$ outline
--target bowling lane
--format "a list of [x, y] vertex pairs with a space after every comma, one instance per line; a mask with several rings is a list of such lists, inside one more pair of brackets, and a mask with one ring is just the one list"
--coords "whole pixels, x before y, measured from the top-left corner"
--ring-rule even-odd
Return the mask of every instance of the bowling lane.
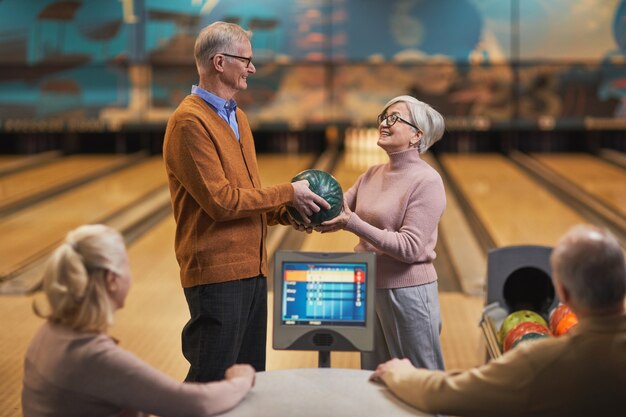
[[[437, 254], [434, 265], [438, 272], [440, 283], [440, 290], [452, 291], [458, 286], [464, 293], [472, 295], [482, 295], [484, 291], [484, 279], [486, 275], [486, 261], [485, 254], [473, 232], [462, 207], [448, 179], [436, 158], [430, 152], [422, 155], [423, 159], [439, 172], [443, 179], [446, 198], [446, 207], [439, 225], [439, 237], [437, 246], [435, 250]], [[458, 285], [454, 285], [457, 281]]]
[[263, 186], [275, 185], [281, 183], [290, 182], [294, 176], [303, 170], [312, 166], [315, 159], [315, 155], [311, 154], [287, 155], [283, 154], [269, 154], [261, 154], [257, 155], [257, 160], [259, 167], [259, 172]]
[[[294, 176], [301, 171], [313, 166], [315, 159], [314, 155], [307, 154], [301, 155], [267, 154], [260, 154], [258, 157], [259, 169], [262, 182], [264, 186], [272, 185], [289, 181]], [[267, 370], [317, 367], [317, 354], [313, 352], [299, 351], [274, 350], [272, 346], [273, 316], [273, 289], [272, 285], [273, 280], [269, 276], [268, 283], [268, 329], [266, 350], [267, 354]], [[269, 228], [268, 234], [276, 233], [279, 228], [283, 228], [288, 226], [275, 226]], [[337, 363], [332, 363], [333, 367], [339, 367]], [[292, 250], [300, 250], [296, 247], [293, 247]]]
[[20, 397], [24, 355], [29, 342], [43, 320], [35, 316], [32, 309], [33, 295], [27, 296], [3, 296], [0, 300], [0, 352], [3, 352], [0, 356], [0, 417], [13, 417], [22, 415]]
[[[484, 363], [484, 346], [480, 330], [476, 324], [480, 319], [481, 311], [483, 302], [481, 297], [449, 292], [440, 292], [440, 303], [443, 326], [441, 337], [445, 363], [448, 369], [465, 369]], [[386, 154], [382, 154], [371, 147], [355, 145], [345, 152], [338, 164], [333, 174], [340, 183], [344, 190], [350, 187], [369, 166], [387, 161]], [[344, 231], [326, 234], [314, 233], [307, 236], [300, 250], [305, 251], [327, 251], [350, 252], [358, 242], [358, 238], [354, 234]], [[354, 352], [331, 352], [331, 363], [333, 367], [354, 368], [360, 368], [360, 361], [359, 354]], [[315, 366], [317, 358], [314, 353], [304, 352], [300, 354], [309, 366]]]
[[0, 155], [0, 176], [38, 165], [52, 160], [61, 156], [63, 154], [59, 151], [47, 151], [41, 153], [25, 155]]
[[59, 159], [54, 162], [12, 174], [0, 177], [0, 209], [48, 191], [93, 175], [113, 169], [128, 161], [129, 157], [125, 155], [78, 155]]
[[532, 154], [534, 158], [591, 195], [625, 217], [626, 215], [626, 170], [620, 168], [591, 155], [579, 153], [571, 154]]
[[551, 246], [573, 225], [587, 222], [586, 220], [539, 185], [533, 181], [502, 155], [496, 154], [444, 154], [440, 159], [451, 178], [458, 186], [498, 247], [511, 245], [530, 244]]
[[[129, 250], [134, 279], [134, 283], [125, 308], [119, 312], [117, 324], [111, 333], [121, 341], [123, 347], [130, 350], [152, 365], [179, 380], [184, 378], [188, 369], [188, 364], [181, 353], [180, 333], [189, 316], [187, 305], [180, 285], [178, 265], [176, 261], [173, 248], [175, 225], [172, 217], [168, 217], [156, 227], [137, 240]], [[277, 154], [261, 154], [257, 157], [262, 183], [266, 186], [287, 182], [297, 173], [311, 166], [315, 156], [310, 154], [289, 156]], [[273, 351], [271, 344], [272, 316], [273, 311], [270, 306], [268, 310], [268, 369], [283, 369], [291, 367], [316, 367], [317, 356], [310, 358], [300, 352]], [[270, 227], [270, 231], [276, 227]]]
[[[297, 248], [285, 248], [295, 250], [321, 252], [351, 252], [359, 240], [354, 234], [344, 231], [339, 231], [334, 233], [323, 234], [315, 232], [306, 236], [301, 247]], [[282, 351], [268, 350], [268, 370], [271, 364], [272, 369], [284, 369], [302, 367], [317, 367], [318, 356], [316, 352]], [[364, 170], [362, 168], [366, 162], [362, 160], [355, 166], [353, 156], [346, 152], [343, 157], [338, 163], [333, 174], [345, 191], [350, 187]], [[331, 367], [336, 368], [343, 368], [360, 369], [360, 355], [355, 352], [331, 352]], [[271, 312], [273, 309], [273, 298], [268, 303]]]
[[[172, 217], [168, 217], [149, 232], [137, 239], [129, 249], [130, 260], [133, 277], [133, 284], [125, 307], [117, 313], [116, 322], [109, 333], [120, 341], [120, 346], [131, 351], [149, 363], [178, 380], [182, 380], [186, 372], [186, 363], [181, 353], [180, 340], [180, 332], [188, 316], [186, 303], [180, 285], [178, 269], [173, 250], [174, 222]], [[43, 320], [35, 316], [31, 307], [33, 299], [43, 300], [43, 293], [33, 295], [21, 296], [3, 295], [0, 304], [0, 315], [2, 322], [0, 337], [0, 349], [3, 353], [0, 357], [0, 417], [12, 417], [20, 415], [20, 396], [23, 371], [23, 358], [29, 342]]]
[[[178, 263], [176, 262], [173, 248], [175, 225], [172, 217], [169, 217], [136, 241], [129, 250], [134, 279], [134, 287], [130, 293], [126, 307], [119, 314], [118, 323], [113, 330], [113, 335], [120, 339], [122, 346], [132, 351], [154, 366], [179, 380], [183, 379], [189, 366], [181, 353], [180, 333], [189, 316], [188, 310], [180, 284]], [[262, 182], [266, 186], [287, 182], [297, 173], [307, 168], [313, 163], [314, 155], [309, 154], [288, 156], [279, 154], [259, 154], [257, 158]], [[270, 307], [269, 311], [268, 354], [268, 369], [283, 369], [291, 365], [303, 367], [303, 357], [293, 356], [293, 352], [273, 351], [271, 347], [271, 327], [272, 311]], [[311, 362], [311, 366], [315, 366], [316, 362]], [[276, 227], [270, 227], [270, 231]]]
[[182, 354], [180, 337], [181, 331], [189, 316], [188, 309], [180, 283], [178, 266], [174, 252], [175, 221], [169, 216], [133, 243], [129, 250], [129, 255], [133, 277], [133, 285], [124, 308], [118, 312], [115, 325], [110, 333], [119, 340], [122, 347], [131, 351], [147, 362], [176, 379], [181, 381], [186, 376], [188, 365]]
[[0, 169], [2, 169], [8, 165], [11, 165], [15, 163], [15, 162], [25, 158], [25, 157], [21, 156], [9, 155], [0, 155]]
[[166, 186], [166, 177], [161, 157], [154, 157], [147, 161], [112, 174], [62, 194], [57, 197], [34, 205], [0, 220], [0, 236], [4, 236], [0, 244], [0, 276], [6, 276], [35, 257], [48, 250], [60, 241], [68, 230], [86, 223], [100, 222], [158, 188]]
[[[480, 295], [483, 290], [485, 263], [484, 255], [467, 222], [449, 185], [445, 184], [446, 178], [442, 174], [445, 186], [447, 205], [440, 223], [438, 244], [435, 250], [437, 254], [435, 265], [439, 274], [440, 290], [448, 292], [462, 289], [466, 294]], [[370, 166], [388, 162], [388, 157], [384, 150], [377, 146], [378, 130], [374, 128], [350, 128], [346, 130], [345, 143], [344, 168], [349, 168], [358, 175]], [[421, 157], [435, 169], [439, 170], [439, 165], [431, 153], [425, 153]], [[355, 180], [349, 179], [348, 184], [352, 184]], [[458, 246], [463, 250], [455, 250]]]
[[613, 149], [603, 148], [598, 151], [598, 155], [605, 160], [610, 162], [625, 169], [626, 169], [626, 153], [615, 150]]
[[[173, 248], [175, 225], [173, 217], [169, 216], [134, 242], [129, 248], [130, 259], [133, 276], [133, 287], [129, 294], [125, 308], [118, 312], [116, 323], [111, 330], [111, 334], [120, 340], [121, 346], [176, 379], [181, 381], [186, 374], [188, 365], [181, 353], [180, 332], [188, 317], [188, 310], [180, 284], [178, 267]], [[13, 417], [20, 414], [20, 399], [23, 359], [26, 348], [36, 330], [43, 321], [32, 313], [32, 299], [44, 297], [41, 293], [25, 296], [3, 295], [0, 304], [1, 329], [0, 337], [0, 386], [0, 417]], [[290, 180], [295, 173], [307, 168], [314, 159], [313, 155], [290, 156], [278, 155], [259, 155], [258, 161], [263, 183], [269, 185]], [[316, 357], [308, 362], [295, 352], [279, 351], [273, 356], [272, 369], [292, 367], [316, 366]], [[157, 157], [144, 174], [134, 172], [138, 175], [160, 178], [164, 170]], [[271, 350], [271, 331], [268, 338], [268, 351]], [[144, 192], [135, 190], [135, 197], [140, 197]], [[64, 211], [57, 206], [49, 210]], [[56, 213], [50, 212], [53, 219]]]

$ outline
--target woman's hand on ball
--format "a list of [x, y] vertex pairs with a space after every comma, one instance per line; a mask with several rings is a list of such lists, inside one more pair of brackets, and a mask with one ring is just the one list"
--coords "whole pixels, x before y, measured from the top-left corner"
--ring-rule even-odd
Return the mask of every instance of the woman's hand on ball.
[[348, 222], [352, 213], [348, 205], [344, 199], [342, 210], [335, 218], [326, 221], [315, 227], [314, 230], [323, 233], [332, 232], [344, 229]]

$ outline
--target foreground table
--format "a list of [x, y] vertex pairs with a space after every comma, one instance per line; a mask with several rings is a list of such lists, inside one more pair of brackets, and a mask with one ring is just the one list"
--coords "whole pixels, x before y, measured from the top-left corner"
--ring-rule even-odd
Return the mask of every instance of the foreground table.
[[398, 399], [382, 385], [367, 381], [372, 371], [348, 369], [314, 369], [299, 369], [281, 370], [257, 373], [255, 386], [243, 401], [231, 411], [221, 416], [228, 417], [247, 417], [251, 416], [268, 417], [315, 417], [319, 416], [346, 417], [418, 416], [427, 417], [432, 415], [418, 411]]

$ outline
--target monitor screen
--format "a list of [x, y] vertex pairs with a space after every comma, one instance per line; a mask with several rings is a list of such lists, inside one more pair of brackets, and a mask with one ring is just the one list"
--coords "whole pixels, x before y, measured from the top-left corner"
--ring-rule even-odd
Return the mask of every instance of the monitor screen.
[[310, 325], [314, 326], [327, 325], [364, 326], [366, 321], [365, 307], [367, 302], [365, 278], [368, 272], [368, 263], [328, 262], [317, 260], [308, 262], [286, 262], [282, 263], [283, 293], [281, 316], [284, 325]]
[[274, 267], [274, 314], [273, 345], [275, 349], [318, 350], [345, 350], [362, 351], [373, 350], [373, 325], [376, 257], [374, 253], [366, 252], [332, 253], [316, 252], [279, 251], [275, 254]]

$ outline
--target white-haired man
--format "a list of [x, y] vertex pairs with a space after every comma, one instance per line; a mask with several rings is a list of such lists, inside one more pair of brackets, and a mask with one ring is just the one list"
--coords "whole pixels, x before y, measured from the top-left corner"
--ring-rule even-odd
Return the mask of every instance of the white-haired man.
[[180, 268], [180, 277], [191, 316], [182, 333], [182, 350], [191, 367], [185, 380], [201, 382], [223, 379], [225, 370], [234, 363], [249, 363], [258, 371], [265, 370], [265, 359], [267, 308], [267, 257], [265, 243], [267, 226], [278, 223], [290, 224], [283, 205], [293, 205], [306, 220], [314, 212], [331, 207], [326, 201], [309, 190], [307, 180], [262, 188], [259, 176], [253, 136], [245, 113], [237, 107], [234, 97], [236, 93], [247, 88], [248, 77], [257, 71], [252, 61], [251, 33], [232, 23], [216, 22], [202, 29], [195, 42], [195, 58], [199, 81], [169, 119], [165, 136], [163, 151], [176, 225], [175, 251]]

